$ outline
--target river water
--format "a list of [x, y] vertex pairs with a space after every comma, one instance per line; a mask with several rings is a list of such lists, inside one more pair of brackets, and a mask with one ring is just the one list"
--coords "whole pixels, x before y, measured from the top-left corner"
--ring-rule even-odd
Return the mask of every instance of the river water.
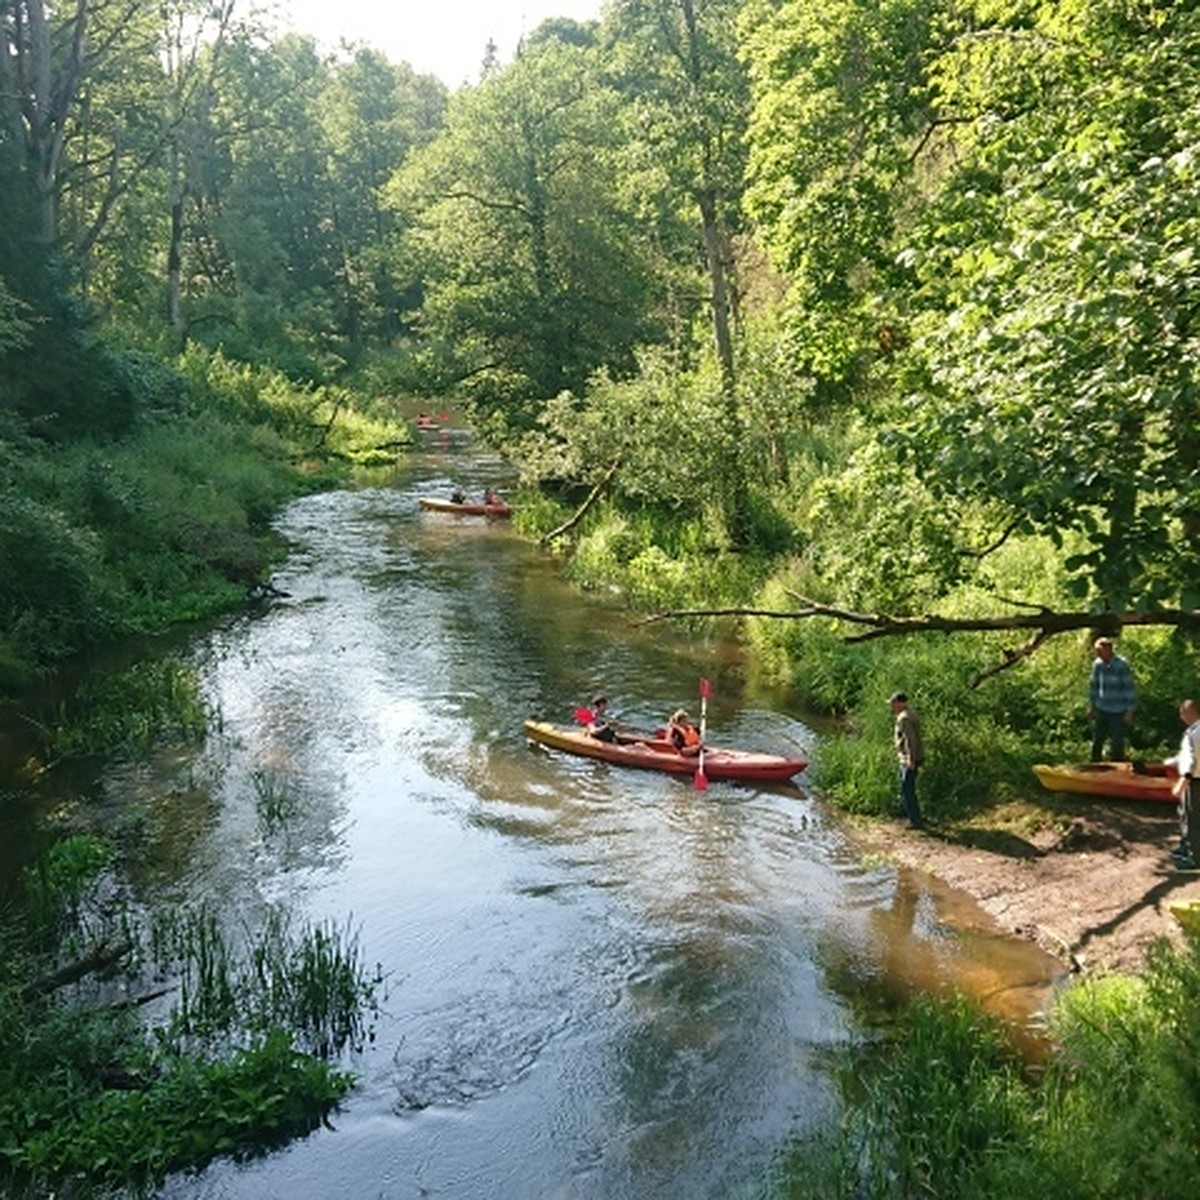
[[829, 1049], [870, 1036], [872, 1016], [890, 993], [961, 986], [1021, 1022], [1044, 1001], [1058, 968], [1032, 947], [997, 936], [966, 901], [883, 865], [864, 865], [802, 774], [794, 785], [759, 787], [714, 782], [701, 794], [687, 781], [627, 771], [530, 747], [521, 730], [528, 716], [570, 722], [573, 708], [601, 688], [624, 719], [653, 726], [678, 704], [695, 706], [700, 675], [714, 681], [708, 716], [710, 742], [810, 756], [819, 736], [749, 675], [734, 644], [696, 638], [666, 624], [637, 627], [617, 598], [580, 592], [560, 579], [561, 563], [518, 538], [507, 524], [423, 512], [418, 496], [447, 494], [452, 479], [504, 485], [502, 465], [453, 448], [415, 461], [388, 486], [305, 497], [278, 521], [294, 550], [273, 579], [287, 597], [203, 636], [191, 648], [220, 719], [202, 750], [106, 769], [97, 792], [116, 820], [141, 822], [145, 847], [136, 884], [147, 898], [213, 900], [233, 921], [253, 923], [270, 905], [356, 930], [364, 956], [387, 975], [387, 995], [372, 1043], [347, 1061], [361, 1082], [327, 1128], [262, 1159], [170, 1180], [163, 1196], [228, 1200], [445, 1197], [455, 1200], [698, 1200], [761, 1195], [781, 1145], [834, 1110]]

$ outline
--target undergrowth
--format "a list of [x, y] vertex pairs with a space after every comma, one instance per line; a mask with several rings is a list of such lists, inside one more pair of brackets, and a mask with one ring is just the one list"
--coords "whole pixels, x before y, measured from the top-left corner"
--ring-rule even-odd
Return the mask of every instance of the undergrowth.
[[920, 1195], [950, 1200], [1015, 1200], [1035, 1194], [1068, 1200], [1181, 1199], [1194, 1195], [1200, 1152], [1200, 940], [1191, 936], [1180, 950], [1163, 941], [1154, 948], [1144, 980], [1115, 977], [1081, 982], [1060, 997], [1053, 1012], [1054, 1050], [1042, 1073], [1031, 1073], [1017, 1057], [997, 1021], [972, 1009], [965, 1000], [917, 1000], [893, 1039], [847, 1050], [840, 1073], [843, 1112], [839, 1122], [798, 1141], [788, 1152], [769, 1191], [772, 1200], [903, 1200]]

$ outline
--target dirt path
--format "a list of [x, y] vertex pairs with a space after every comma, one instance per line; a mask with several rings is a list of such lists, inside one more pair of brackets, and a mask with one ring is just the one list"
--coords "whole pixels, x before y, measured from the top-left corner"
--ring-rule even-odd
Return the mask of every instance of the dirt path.
[[1176, 872], [1168, 852], [1178, 843], [1178, 824], [1173, 805], [1131, 804], [1055, 795], [1039, 801], [989, 812], [986, 818], [959, 825], [935, 824], [926, 832], [911, 832], [898, 821], [857, 827], [856, 835], [865, 853], [882, 853], [896, 862], [929, 873], [973, 896], [1003, 931], [1034, 940], [1074, 970], [1089, 972], [1139, 972], [1151, 943], [1162, 935], [1178, 942], [1182, 932], [1168, 905], [1179, 900], [1200, 900], [1200, 874]]

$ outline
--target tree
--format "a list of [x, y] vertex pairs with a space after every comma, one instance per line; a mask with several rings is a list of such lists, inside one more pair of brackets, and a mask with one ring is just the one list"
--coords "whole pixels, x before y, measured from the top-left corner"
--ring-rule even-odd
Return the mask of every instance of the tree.
[[939, 494], [993, 505], [1000, 521], [1061, 540], [1075, 534], [1083, 546], [1067, 560], [1076, 596], [1091, 610], [1200, 606], [1200, 459], [1193, 436], [1197, 421], [1197, 284], [1200, 280], [1200, 177], [1198, 155], [1200, 16], [1191, 6], [1157, 2], [1140, 7], [1080, 2], [1018, 11], [1009, 20], [965, 33], [933, 65], [941, 108], [959, 117], [950, 159], [930, 210], [911, 238], [909, 258], [921, 282], [909, 401], [895, 438], [900, 449]]
[[446, 102], [446, 89], [431, 76], [419, 76], [406, 64], [394, 65], [377, 52], [359, 47], [349, 61], [336, 65], [323, 89], [318, 110], [328, 153], [329, 186], [332, 190], [335, 233], [342, 259], [337, 283], [340, 306], [339, 320], [346, 333], [352, 354], [357, 355], [371, 337], [375, 345], [402, 332], [404, 318], [419, 306], [420, 286], [402, 253], [400, 216], [386, 203], [385, 192], [389, 180], [416, 148], [429, 142], [441, 126]]
[[645, 315], [651, 284], [642, 232], [620, 196], [615, 95], [597, 76], [589, 47], [537, 38], [504, 70], [451, 98], [444, 133], [414, 156], [394, 183], [393, 204], [414, 216], [412, 243], [426, 284], [419, 328], [433, 348], [443, 383], [465, 383], [481, 403], [509, 422], [526, 423], [540, 402], [565, 390], [581, 392], [593, 371], [605, 368], [621, 373], [633, 367], [633, 346], [654, 332]]
[[736, 27], [737, 0], [619, 0], [608, 7], [605, 22], [619, 84], [626, 101], [632, 148], [654, 167], [670, 197], [691, 206], [699, 232], [703, 269], [708, 285], [708, 315], [715, 356], [722, 379], [724, 507], [730, 534], [739, 544], [747, 539], [745, 475], [739, 453], [743, 440], [737, 394], [733, 326], [736, 297], [732, 277], [732, 233], [738, 228], [744, 166], [743, 138], [748, 112], [747, 78], [737, 58]]
[[751, 0], [741, 17], [742, 47], [752, 82], [753, 107], [748, 134], [750, 148], [746, 206], [776, 268], [790, 281], [786, 316], [797, 358], [818, 383], [817, 399], [844, 401], [863, 392], [879, 359], [887, 359], [906, 340], [906, 298], [914, 281], [896, 257], [909, 223], [921, 212], [922, 173], [931, 173], [925, 149], [936, 120], [924, 67], [944, 28], [939, 0]]

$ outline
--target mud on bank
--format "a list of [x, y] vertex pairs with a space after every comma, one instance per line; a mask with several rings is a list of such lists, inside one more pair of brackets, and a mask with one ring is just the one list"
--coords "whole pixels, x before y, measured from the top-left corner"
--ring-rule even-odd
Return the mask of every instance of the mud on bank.
[[1173, 806], [1108, 802], [1081, 797], [1051, 797], [999, 808], [968, 823], [931, 822], [926, 831], [911, 832], [900, 822], [857, 823], [849, 830], [864, 854], [881, 854], [901, 865], [928, 873], [974, 897], [1002, 932], [1031, 939], [1074, 971], [1139, 973], [1150, 945], [1161, 936], [1178, 942], [1182, 933], [1168, 906], [1179, 900], [1200, 900], [1200, 874], [1175, 871], [1169, 852], [1178, 842], [1178, 820]]

